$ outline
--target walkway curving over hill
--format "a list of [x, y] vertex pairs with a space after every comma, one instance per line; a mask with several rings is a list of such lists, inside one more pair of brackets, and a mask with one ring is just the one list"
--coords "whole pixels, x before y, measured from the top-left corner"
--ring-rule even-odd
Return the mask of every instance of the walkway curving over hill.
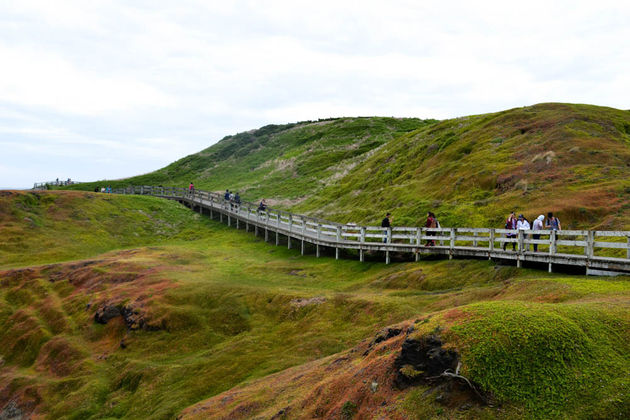
[[[244, 202], [238, 206], [226, 201], [221, 194], [199, 190], [191, 192], [184, 188], [145, 186], [135, 186], [121, 189], [114, 189], [112, 193], [150, 195], [182, 202], [201, 213], [208, 212], [211, 218], [216, 217], [239, 229], [243, 223], [248, 232], [252, 226], [256, 234], [262, 229], [268, 241], [270, 233], [275, 234], [276, 245], [280, 245], [280, 236], [286, 237], [289, 249], [293, 246], [293, 240], [297, 240], [304, 255], [306, 243], [314, 244], [318, 258], [322, 247], [334, 248], [336, 258], [340, 258], [340, 249], [358, 250], [360, 260], [364, 261], [365, 251], [384, 252], [386, 264], [390, 262], [390, 253], [411, 253], [418, 261], [423, 254], [434, 254], [455, 257], [483, 258], [513, 261], [521, 268], [524, 262], [546, 264], [550, 273], [555, 265], [583, 267], [587, 274], [601, 274], [630, 273], [630, 231], [549, 230], [535, 231], [542, 236], [537, 240], [531, 239], [532, 231], [485, 228], [443, 228], [395, 227], [388, 228], [343, 224], [269, 208], [265, 211], [259, 211], [256, 203]], [[504, 243], [516, 244], [516, 251], [501, 249]], [[539, 252], [529, 251], [532, 244], [538, 244]], [[505, 238], [506, 233], [518, 233], [516, 238]], [[427, 241], [435, 241], [436, 246], [426, 246]]]

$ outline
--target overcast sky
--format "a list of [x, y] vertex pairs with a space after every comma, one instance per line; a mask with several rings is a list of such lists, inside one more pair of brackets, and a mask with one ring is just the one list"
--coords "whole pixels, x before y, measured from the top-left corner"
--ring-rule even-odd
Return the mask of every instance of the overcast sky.
[[408, 116], [437, 119], [496, 111], [548, 101], [590, 103], [630, 110], [630, 3], [626, 1], [460, 1], [193, 1], [128, 1], [4, 0], [0, 2], [0, 187], [31, 187], [34, 182], [70, 178], [83, 181], [130, 176], [155, 170], [177, 159], [207, 147], [228, 135], [269, 124], [339, 116]]

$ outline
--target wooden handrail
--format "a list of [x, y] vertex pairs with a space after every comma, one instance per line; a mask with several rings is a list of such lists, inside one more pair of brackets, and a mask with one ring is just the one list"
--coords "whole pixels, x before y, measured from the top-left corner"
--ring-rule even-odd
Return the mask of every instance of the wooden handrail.
[[[256, 203], [243, 201], [239, 204], [229, 203], [222, 194], [201, 190], [190, 191], [186, 188], [145, 186], [114, 189], [112, 193], [152, 195], [172, 199], [179, 199], [198, 206], [203, 206], [266, 229], [324, 246], [361, 249], [361, 254], [364, 249], [389, 251], [438, 253], [447, 252], [449, 256], [460, 255], [483, 256], [516, 259], [519, 266], [522, 260], [548, 262], [551, 270], [551, 264], [562, 264], [562, 259], [588, 267], [595, 266], [602, 268], [608, 260], [615, 268], [630, 271], [630, 231], [552, 230], [519, 230], [463, 227], [455, 228], [394, 227], [364, 226], [353, 224], [342, 224], [267, 207], [264, 212], [259, 211]], [[598, 249], [626, 250], [625, 255], [605, 256], [595, 255]], [[516, 244], [516, 253], [502, 246]], [[539, 252], [532, 252], [532, 244], [541, 248]], [[539, 239], [533, 239], [532, 234], [540, 235]], [[579, 253], [573, 251], [580, 247]], [[426, 242], [436, 245], [427, 246]]]

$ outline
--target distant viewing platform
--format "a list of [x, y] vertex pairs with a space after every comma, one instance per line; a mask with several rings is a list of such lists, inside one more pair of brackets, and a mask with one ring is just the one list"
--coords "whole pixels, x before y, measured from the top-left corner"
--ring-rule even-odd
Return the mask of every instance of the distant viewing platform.
[[44, 182], [34, 183], [33, 190], [44, 190], [49, 188], [47, 187], [56, 186], [65, 186], [72, 185], [80, 183], [81, 182], [74, 181], [69, 178], [66, 180], [61, 180], [57, 178], [57, 180]]

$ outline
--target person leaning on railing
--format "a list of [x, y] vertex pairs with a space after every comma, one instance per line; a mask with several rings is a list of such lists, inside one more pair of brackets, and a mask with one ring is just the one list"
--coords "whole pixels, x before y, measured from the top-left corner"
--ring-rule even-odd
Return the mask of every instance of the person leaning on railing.
[[554, 216], [552, 212], [548, 212], [548, 215], [546, 223], [546, 227], [550, 229], [551, 230], [561, 230], [561, 226], [560, 222], [558, 218]]

